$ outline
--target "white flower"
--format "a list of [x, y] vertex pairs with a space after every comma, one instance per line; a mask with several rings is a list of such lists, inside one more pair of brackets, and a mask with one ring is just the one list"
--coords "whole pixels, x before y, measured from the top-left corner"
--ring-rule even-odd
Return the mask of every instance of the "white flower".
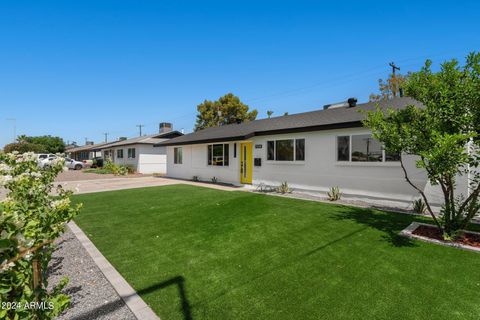
[[70, 199], [68, 198], [64, 198], [66, 199], [59, 200], [55, 200], [50, 203], [50, 207], [54, 209], [64, 208], [69, 206], [70, 204]]
[[0, 175], [0, 186], [3, 186], [7, 184], [5, 183], [7, 183], [13, 179], [11, 175]]
[[0, 172], [9, 173], [12, 171], [12, 168], [6, 164], [4, 163], [0, 163]]

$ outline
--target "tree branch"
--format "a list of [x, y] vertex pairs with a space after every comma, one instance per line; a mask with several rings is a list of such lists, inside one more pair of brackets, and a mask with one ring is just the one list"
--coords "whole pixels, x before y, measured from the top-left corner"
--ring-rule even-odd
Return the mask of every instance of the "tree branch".
[[423, 199], [426, 205], [427, 209], [438, 228], [443, 231], [443, 229], [441, 225], [432, 210], [428, 200], [424, 192], [411, 181], [409, 177], [403, 162], [402, 156], [400, 156], [400, 161], [401, 167], [404, 173], [405, 180], [415, 189], [419, 192]]

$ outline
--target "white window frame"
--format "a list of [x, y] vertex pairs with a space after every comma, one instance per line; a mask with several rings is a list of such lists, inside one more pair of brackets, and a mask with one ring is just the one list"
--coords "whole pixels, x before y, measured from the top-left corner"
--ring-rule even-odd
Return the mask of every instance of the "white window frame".
[[[127, 155], [128, 159], [135, 159], [136, 157], [136, 148], [128, 148], [127, 151]], [[132, 149], [133, 151], [133, 152], [131, 151]], [[132, 155], [133, 153], [133, 157]]]
[[[174, 159], [174, 164], [178, 165], [179, 164], [183, 164], [183, 148], [181, 147], [174, 147], [174, 153], [173, 151]], [[176, 154], [177, 156], [179, 151], [181, 155], [178, 160], [176, 156]], [[177, 152], [175, 151], [178, 150]], [[181, 161], [178, 161], [179, 160]]]
[[[382, 161], [352, 161], [352, 137], [360, 135], [368, 135], [372, 136], [372, 133], [356, 133], [354, 134], [339, 134], [335, 136], [335, 153], [334, 151], [335, 158], [335, 162], [339, 165], [358, 165], [362, 166], [371, 165], [376, 166], [374, 165], [389, 166], [399, 166], [401, 161], [385, 161], [386, 157], [386, 153], [384, 148], [382, 145]], [[347, 136], [349, 137], [349, 160], [338, 160], [338, 138]]]
[[[228, 165], [225, 165], [225, 145], [228, 145], [228, 153], [231, 153], [230, 152], [230, 144], [228, 143], [210, 143], [212, 144], [207, 144], [207, 166], [212, 167], [229, 167], [231, 159], [230, 160], [230, 155], [228, 154]], [[222, 145], [222, 156], [223, 158], [222, 165], [214, 165], [213, 162], [213, 146], [215, 145]], [[211, 146], [212, 158], [212, 164], [210, 164], [208, 163], [209, 157], [209, 146]]]
[[[265, 157], [266, 161], [270, 163], [297, 163], [301, 164], [305, 163], [306, 153], [306, 143], [307, 139], [303, 137], [300, 137], [296, 138], [286, 138], [270, 139], [266, 140]], [[282, 141], [284, 140], [293, 140], [293, 160], [276, 160], [276, 141]], [[304, 160], [296, 160], [296, 140], [304, 140]], [[274, 160], [269, 160], [268, 157], [268, 142], [270, 142], [271, 141], [275, 142], [274, 143], [274, 151], [273, 149]]]

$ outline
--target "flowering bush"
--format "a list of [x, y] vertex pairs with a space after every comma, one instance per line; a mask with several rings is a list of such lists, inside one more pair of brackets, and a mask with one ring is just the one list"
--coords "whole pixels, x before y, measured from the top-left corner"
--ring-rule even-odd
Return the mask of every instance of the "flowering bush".
[[54, 180], [58, 173], [63, 170], [64, 160], [60, 157], [54, 160], [48, 168], [39, 169], [34, 153], [10, 153], [0, 155], [0, 187], [4, 187], [8, 192], [6, 199], [0, 203], [0, 300], [2, 304], [0, 311], [0, 318], [15, 319], [53, 319], [68, 307], [70, 298], [59, 291], [67, 284], [68, 279], [63, 279], [52, 291], [47, 291], [47, 267], [55, 247], [53, 242], [65, 230], [65, 223], [71, 220], [79, 211], [80, 205], [72, 205], [70, 201], [71, 191], [65, 191], [61, 186], [53, 187]]

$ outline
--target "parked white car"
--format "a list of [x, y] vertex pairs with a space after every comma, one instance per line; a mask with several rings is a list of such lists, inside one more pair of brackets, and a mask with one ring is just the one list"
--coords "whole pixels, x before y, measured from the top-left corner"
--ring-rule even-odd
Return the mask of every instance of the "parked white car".
[[70, 158], [65, 158], [65, 166], [70, 169], [76, 170], [80, 170], [84, 168], [85, 167], [85, 163], [78, 161], [75, 160]]

